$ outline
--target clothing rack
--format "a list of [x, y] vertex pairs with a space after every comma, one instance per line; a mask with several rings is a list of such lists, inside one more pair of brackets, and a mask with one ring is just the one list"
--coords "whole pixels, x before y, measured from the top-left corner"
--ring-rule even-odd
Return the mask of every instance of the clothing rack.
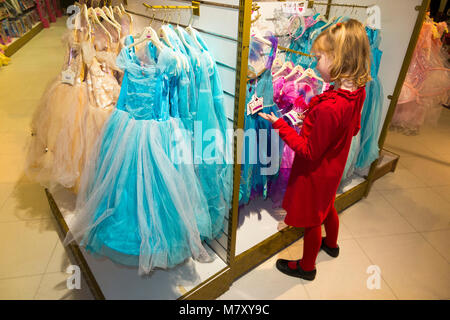
[[[195, 29], [200, 32], [211, 35], [228, 40], [232, 41], [237, 42], [237, 40], [231, 37], [224, 35], [217, 34], [213, 32], [202, 29], [196, 27]], [[125, 11], [130, 14], [131, 14], [145, 18], [151, 19], [155, 21], [164, 22], [164, 20], [137, 12], [135, 12], [131, 10], [126, 9]], [[187, 27], [189, 26], [181, 23], [177, 23], [177, 25], [179, 25], [183, 27]]]
[[[286, 51], [296, 54], [308, 57], [314, 57], [314, 55], [298, 51], [297, 51], [278, 45], [277, 47], [279, 50]], [[255, 3], [253, 3], [252, 6], [252, 11], [256, 11], [257, 13], [257, 15], [254, 20], [250, 21], [253, 23], [257, 21], [261, 16], [261, 15], [259, 12], [260, 7]]]
[[287, 51], [292, 53], [297, 54], [304, 56], [313, 58], [315, 56], [307, 53], [306, 53], [298, 51], [297, 51], [278, 45], [278, 49], [282, 50], [283, 51]]
[[142, 3], [144, 7], [154, 10], [180, 10], [187, 9], [192, 10], [193, 15], [198, 16], [200, 16], [200, 2], [196, 1], [192, 1], [192, 5], [190, 6], [181, 6], [161, 5], [149, 5], [145, 3]]
[[[297, 2], [307, 3], [307, 8], [311, 8], [315, 5], [319, 5], [332, 6], [343, 7], [360, 8], [364, 8], [366, 9], [371, 7], [374, 5], [366, 5], [352, 4], [332, 3], [332, 0], [328, 0], [328, 2], [319, 2], [312, 0], [299, 0], [295, 1], [289, 1], [289, 2]], [[288, 2], [285, 0], [277, 0], [280, 2]]]

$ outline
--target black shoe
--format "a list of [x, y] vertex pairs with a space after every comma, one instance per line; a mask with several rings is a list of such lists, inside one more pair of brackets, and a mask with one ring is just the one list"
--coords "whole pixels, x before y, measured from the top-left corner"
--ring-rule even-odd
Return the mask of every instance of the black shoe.
[[325, 242], [325, 237], [323, 237], [322, 240], [321, 249], [322, 249], [329, 255], [334, 258], [338, 257], [339, 253], [339, 246], [336, 248], [332, 248], [327, 246]]
[[292, 261], [282, 259], [278, 259], [276, 263], [276, 266], [279, 271], [287, 275], [300, 278], [306, 280], [311, 281], [315, 279], [316, 273], [316, 269], [312, 271], [304, 271], [301, 267], [297, 260], [296, 263], [297, 261], [297, 269], [293, 270], [294, 269], [289, 268], [288, 263]]

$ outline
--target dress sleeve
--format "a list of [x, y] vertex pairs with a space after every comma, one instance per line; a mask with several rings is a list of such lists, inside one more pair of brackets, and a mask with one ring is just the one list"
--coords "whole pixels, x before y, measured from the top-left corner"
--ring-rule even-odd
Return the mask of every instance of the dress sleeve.
[[332, 142], [339, 136], [338, 127], [339, 129], [339, 121], [333, 111], [329, 108], [316, 106], [305, 119], [304, 126], [310, 128], [308, 136], [305, 134], [303, 129], [300, 134], [299, 134], [282, 119], [277, 120], [273, 125], [274, 129], [278, 129], [280, 137], [296, 154], [306, 159], [311, 161], [319, 159], [329, 147]]

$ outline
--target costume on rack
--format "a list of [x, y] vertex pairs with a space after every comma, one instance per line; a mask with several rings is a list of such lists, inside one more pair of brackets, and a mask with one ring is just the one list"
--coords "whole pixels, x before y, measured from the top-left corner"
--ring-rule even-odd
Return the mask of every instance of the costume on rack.
[[366, 27], [366, 32], [368, 37], [371, 50], [371, 80], [366, 85], [366, 96], [361, 117], [361, 131], [353, 138], [340, 187], [342, 188], [349, 183], [354, 172], [363, 173], [379, 156], [378, 140], [380, 131], [383, 100], [383, 89], [378, 74], [381, 61], [382, 53], [379, 49], [381, 39], [379, 30]]
[[110, 49], [118, 44], [108, 42], [100, 27], [93, 27], [94, 42], [90, 40], [90, 36], [85, 28], [67, 34], [64, 40], [67, 46], [66, 62], [62, 74], [55, 79], [47, 89], [42, 98], [40, 104], [34, 113], [31, 126], [32, 136], [28, 151], [26, 167], [27, 174], [43, 185], [50, 188], [60, 185], [66, 188], [72, 188], [76, 193], [79, 187], [79, 180], [85, 165], [86, 160], [91, 158], [91, 151], [103, 127], [104, 123], [114, 108], [119, 93], [120, 87], [114, 75], [113, 71], [118, 69], [115, 63], [116, 54]]
[[[198, 33], [194, 29], [192, 35], [188, 34], [183, 28], [178, 27], [175, 32], [173, 27], [169, 25], [166, 29], [170, 39], [184, 59], [188, 66], [186, 74], [177, 87], [179, 91], [178, 97], [180, 107], [185, 106], [184, 111], [180, 112], [180, 116], [184, 121], [186, 128], [191, 131], [193, 140], [193, 151], [195, 170], [201, 184], [203, 192], [208, 202], [212, 228], [212, 238], [217, 237], [224, 227], [224, 218], [230, 207], [231, 199], [231, 166], [226, 163], [227, 146], [230, 142], [226, 140], [226, 124], [227, 120], [224, 112], [223, 99], [223, 91], [215, 62], [207, 49], [206, 45]], [[196, 46], [195, 41], [199, 43], [200, 47]], [[185, 97], [184, 102], [179, 97]]]
[[449, 104], [450, 100], [450, 67], [447, 60], [448, 56], [442, 49], [441, 37], [447, 29], [446, 22], [436, 23], [429, 19], [423, 24], [413, 56], [397, 105], [391, 124], [391, 129], [396, 129], [406, 134], [418, 134], [421, 126], [426, 122], [432, 125], [436, 124], [439, 118], [442, 108], [442, 104]]
[[80, 170], [80, 163], [84, 146], [84, 126], [83, 122], [89, 97], [86, 82], [84, 82], [84, 67], [81, 46], [76, 33], [68, 33], [63, 39], [66, 45], [66, 52], [65, 63], [63, 67], [67, 80], [61, 74], [49, 85], [44, 93], [38, 106], [33, 115], [31, 126], [31, 136], [26, 161], [26, 173], [32, 178], [47, 187], [52, 189], [57, 183], [69, 189], [74, 186], [78, 178]]
[[[247, 110], [244, 119], [244, 135], [239, 196], [239, 204], [247, 204], [251, 197], [262, 195], [265, 199], [268, 195], [268, 184], [270, 180], [276, 179], [279, 169], [283, 145], [278, 136], [273, 136], [270, 123], [258, 116], [258, 114]], [[275, 37], [269, 36], [265, 38], [271, 40], [271, 47], [257, 38], [251, 37], [249, 57], [249, 71], [257, 77], [247, 81], [246, 96], [246, 104], [248, 108], [250, 102], [256, 98], [263, 99], [262, 104], [263, 108], [259, 111], [278, 114], [278, 108], [273, 99], [273, 81], [271, 72], [271, 68], [277, 49], [277, 41]], [[266, 50], [270, 50], [269, 54]]]
[[358, 169], [364, 169], [370, 166], [372, 162], [376, 160], [379, 156], [378, 140], [381, 129], [381, 119], [384, 95], [382, 85], [378, 74], [382, 56], [382, 52], [379, 48], [381, 40], [380, 34], [380, 30], [366, 27], [366, 29], [371, 49], [371, 76], [372, 80], [366, 84], [366, 96], [361, 117], [361, 133], [360, 149], [355, 166]]
[[[284, 115], [292, 110], [294, 110], [299, 113], [303, 113], [308, 109], [308, 105], [313, 97], [319, 94], [322, 86], [317, 79], [307, 77], [299, 81], [295, 78], [287, 80], [282, 76], [274, 80], [274, 100]], [[288, 184], [288, 181], [294, 159], [295, 153], [287, 144], [285, 144], [283, 150], [282, 158], [278, 178], [270, 184], [269, 191], [269, 196], [274, 203], [274, 207], [280, 207], [285, 192]], [[295, 126], [294, 128], [300, 135], [300, 129]]]
[[[171, 86], [176, 85], [181, 66], [178, 61], [176, 52], [165, 46], [160, 53], [152, 43], [148, 43], [136, 54], [132, 48], [124, 47], [116, 62], [125, 72], [117, 107], [105, 127], [91, 166], [83, 175], [82, 189], [77, 200], [77, 217], [71, 233], [88, 251], [105, 256], [121, 264], [139, 266], [139, 273], [147, 273], [156, 268], [170, 268], [191, 257], [204, 261], [211, 259], [201, 243], [201, 236], [211, 238], [211, 222], [206, 201], [192, 165], [182, 161], [181, 155], [189, 155], [190, 149], [185, 147], [189, 144], [190, 137], [180, 118], [169, 116], [174, 103], [169, 100], [170, 94], [178, 91]], [[74, 239], [67, 238], [66, 243]]]

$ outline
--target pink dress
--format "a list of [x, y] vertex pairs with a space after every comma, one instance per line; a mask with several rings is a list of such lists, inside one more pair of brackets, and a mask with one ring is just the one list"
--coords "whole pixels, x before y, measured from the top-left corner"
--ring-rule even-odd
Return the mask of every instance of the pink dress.
[[430, 124], [436, 124], [439, 118], [442, 108], [441, 104], [448, 104], [450, 96], [450, 70], [444, 53], [442, 47], [441, 37], [448, 26], [445, 22], [437, 24], [429, 20], [423, 24], [413, 56], [399, 99], [391, 124], [391, 129], [396, 129], [406, 134], [417, 134], [421, 126], [426, 122]]
[[[280, 77], [275, 80], [273, 84], [274, 90], [274, 101], [278, 106], [282, 114], [285, 114], [290, 111], [294, 110], [300, 113], [306, 110], [311, 99], [320, 93], [320, 85], [317, 79], [305, 78], [300, 83], [295, 83], [296, 78], [285, 81], [285, 77]], [[295, 154], [295, 153], [286, 143], [284, 146], [278, 179], [271, 183], [269, 190], [269, 196], [272, 200], [274, 204], [274, 207], [280, 207], [285, 193]], [[293, 128], [300, 134], [300, 130], [297, 126]]]

